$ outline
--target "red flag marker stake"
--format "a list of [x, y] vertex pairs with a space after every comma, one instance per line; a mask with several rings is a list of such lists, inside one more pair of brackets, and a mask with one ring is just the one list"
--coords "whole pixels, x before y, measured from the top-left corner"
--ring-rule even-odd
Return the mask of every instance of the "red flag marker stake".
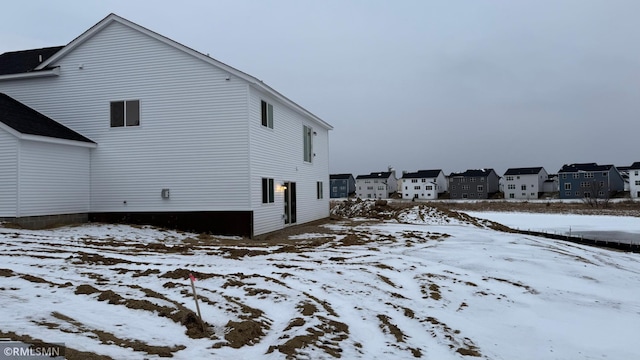
[[194, 298], [198, 316], [199, 320], [200, 320], [203, 332], [206, 333], [205, 326], [201, 316], [201, 314], [197, 298], [197, 296], [194, 281], [195, 283], [195, 278], [190, 272], [189, 276], [191, 283]]

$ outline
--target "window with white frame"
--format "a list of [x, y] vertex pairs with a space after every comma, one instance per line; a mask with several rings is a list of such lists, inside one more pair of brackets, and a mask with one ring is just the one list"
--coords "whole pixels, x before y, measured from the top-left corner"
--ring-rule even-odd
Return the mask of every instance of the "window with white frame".
[[508, 184], [507, 186], [509, 190], [515, 190], [516, 186], [515, 184]]
[[110, 123], [111, 127], [124, 127], [139, 126], [140, 122], [140, 100], [127, 100], [125, 101], [114, 101], [110, 103]]
[[414, 186], [414, 190], [420, 190], [421, 186], [420, 188], [420, 185], [416, 185], [418, 186]]
[[514, 180], [513, 176], [506, 176], [505, 179], [507, 181], [512, 181]]
[[304, 161], [307, 162], [312, 162], [313, 153], [312, 152], [312, 132], [313, 134], [312, 128], [305, 125], [304, 127], [303, 125], [303, 141]]
[[274, 203], [274, 179], [270, 178], [262, 178], [262, 203]]
[[564, 189], [567, 190], [571, 190], [571, 183], [565, 183], [564, 185]]
[[267, 127], [273, 129], [274, 118], [273, 105], [263, 100], [261, 102], [261, 122], [262, 126]]
[[477, 191], [479, 192], [483, 192], [484, 186], [482, 185], [477, 185]]

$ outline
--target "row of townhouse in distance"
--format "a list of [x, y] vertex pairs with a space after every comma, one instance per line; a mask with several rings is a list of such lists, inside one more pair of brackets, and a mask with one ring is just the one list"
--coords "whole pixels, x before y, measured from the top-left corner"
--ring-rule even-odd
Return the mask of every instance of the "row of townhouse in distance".
[[617, 167], [613, 165], [599, 165], [595, 163], [580, 163], [565, 165], [555, 174], [550, 174], [542, 167], [508, 168], [501, 178], [494, 169], [471, 169], [446, 176], [441, 169], [429, 170], [419, 170], [415, 172], [404, 171], [401, 178], [396, 178], [394, 170], [390, 168], [385, 172], [374, 172], [364, 175], [359, 175], [355, 178], [350, 174], [331, 175], [331, 198], [353, 196], [365, 199], [370, 198], [381, 199], [390, 197], [396, 192], [403, 199], [433, 200], [443, 197], [454, 199], [484, 199], [496, 197], [525, 200], [540, 198], [541, 194], [566, 199], [581, 199], [590, 197], [607, 198], [627, 190], [631, 198], [640, 198], [640, 161], [628, 167]]

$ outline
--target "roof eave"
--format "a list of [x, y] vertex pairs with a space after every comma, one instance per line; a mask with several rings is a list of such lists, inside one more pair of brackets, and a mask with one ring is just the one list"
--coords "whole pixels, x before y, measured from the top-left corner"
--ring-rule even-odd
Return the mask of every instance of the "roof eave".
[[168, 45], [183, 51], [193, 56], [220, 68], [258, 88], [272, 95], [281, 101], [285, 103], [302, 114], [309, 117], [328, 130], [333, 130], [332, 126], [302, 107], [276, 91], [258, 79], [248, 74], [223, 63], [180, 43], [112, 13], [106, 17], [95, 25], [73, 40], [69, 44], [39, 65], [36, 70], [42, 69], [58, 60], [113, 22], [118, 22], [141, 32]]
[[25, 134], [19, 133], [18, 138], [22, 140], [33, 141], [48, 143], [67, 145], [89, 148], [97, 148], [97, 143], [91, 141], [91, 142], [80, 141], [76, 140], [64, 139], [52, 137], [37, 135]]
[[35, 71], [23, 73], [14, 74], [0, 75], [0, 81], [4, 81], [22, 79], [49, 77], [60, 76], [60, 69], [57, 67], [52, 69]]

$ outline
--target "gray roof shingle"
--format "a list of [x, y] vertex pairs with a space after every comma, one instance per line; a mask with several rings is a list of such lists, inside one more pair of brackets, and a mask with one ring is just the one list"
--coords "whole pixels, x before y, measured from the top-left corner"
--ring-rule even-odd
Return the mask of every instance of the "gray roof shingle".
[[25, 105], [3, 93], [0, 93], [0, 121], [16, 131], [24, 134], [44, 136], [49, 137], [91, 143], [95, 142], [85, 137], [48, 117]]
[[63, 48], [63, 46], [58, 46], [54, 47], [51, 47], [36, 49], [8, 52], [0, 54], [0, 75], [6, 75], [24, 73], [32, 71], [41, 63]]

